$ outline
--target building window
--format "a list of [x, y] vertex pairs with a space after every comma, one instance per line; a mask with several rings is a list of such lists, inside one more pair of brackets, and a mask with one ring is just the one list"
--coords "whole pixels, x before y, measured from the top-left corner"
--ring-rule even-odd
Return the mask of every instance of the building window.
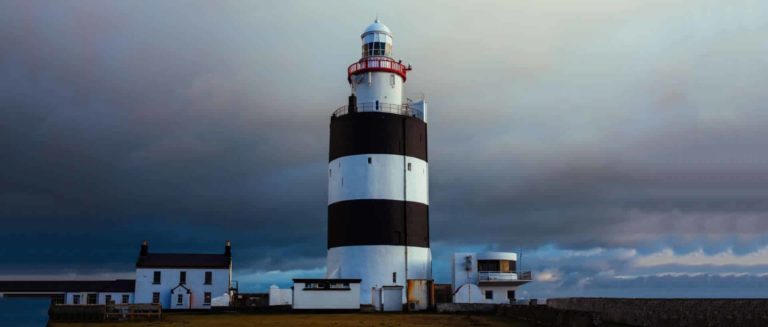
[[372, 163], [372, 157], [368, 157], [367, 160], [369, 165], [370, 164]]
[[515, 291], [513, 290], [508, 290], [507, 293], [507, 297], [510, 301], [514, 301], [515, 299]]
[[392, 275], [392, 282], [395, 283], [396, 283], [396, 272], [393, 272]]
[[160, 293], [158, 292], [153, 292], [152, 295], [152, 303], [155, 304], [159, 304], [160, 302]]
[[90, 293], [88, 294], [87, 295], [87, 304], [97, 304], [98, 300], [98, 294], [94, 293]]
[[340, 283], [342, 282], [318, 281], [316, 282], [308, 282], [304, 284], [304, 290], [346, 290], [350, 289], [349, 282]]
[[478, 271], [485, 272], [499, 272], [500, 270], [500, 262], [497, 260], [478, 260]]
[[179, 283], [182, 284], [186, 284], [186, 271], [180, 271], [179, 276]]
[[112, 300], [112, 296], [108, 294], [106, 295], [105, 296], [105, 304], [110, 304], [110, 303]]
[[212, 283], [212, 272], [208, 271], [205, 272], [204, 284], [207, 285], [211, 285]]
[[154, 271], [153, 276], [153, 284], [160, 284], [161, 282], [161, 271]]
[[129, 295], [125, 294], [123, 295], [122, 296], [122, 301], [120, 301], [124, 304], [127, 304], [129, 301]]
[[489, 290], [486, 290], [485, 293], [485, 299], [491, 300], [492, 298], [493, 300], [493, 291]]
[[183, 303], [183, 296], [182, 294], [178, 294], [177, 297], [177, 305], [182, 305]]
[[211, 293], [209, 292], [205, 292], [204, 294], [204, 298], [203, 305], [210, 305], [211, 303]]
[[411, 171], [412, 165], [410, 162], [408, 163], [407, 164], [407, 170], [410, 171]]
[[52, 295], [52, 302], [55, 304], [65, 304], [65, 295], [62, 294]]
[[82, 297], [78, 294], [74, 294], [76, 295], [73, 295], [72, 304], [80, 304], [80, 297]]

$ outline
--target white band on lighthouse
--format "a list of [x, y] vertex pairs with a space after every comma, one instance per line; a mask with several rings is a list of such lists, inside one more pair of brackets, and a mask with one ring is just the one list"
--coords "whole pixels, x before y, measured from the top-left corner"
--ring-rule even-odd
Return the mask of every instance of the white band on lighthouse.
[[428, 165], [426, 161], [412, 157], [392, 154], [362, 154], [341, 157], [333, 160], [329, 164], [328, 204], [350, 200], [371, 199], [409, 201], [422, 203], [428, 205]]

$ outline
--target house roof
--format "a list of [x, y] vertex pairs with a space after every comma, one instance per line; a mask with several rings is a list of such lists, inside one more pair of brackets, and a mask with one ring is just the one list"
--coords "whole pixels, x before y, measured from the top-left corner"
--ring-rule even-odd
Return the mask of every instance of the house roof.
[[220, 268], [227, 269], [231, 267], [231, 257], [221, 254], [197, 254], [175, 253], [147, 253], [149, 254], [139, 256], [136, 265], [137, 268]]
[[135, 288], [135, 280], [119, 279], [121, 280], [113, 280], [87, 281], [83, 280], [75, 281], [0, 281], [0, 292], [29, 292], [44, 293], [49, 292], [53, 293], [58, 292], [134, 292]]

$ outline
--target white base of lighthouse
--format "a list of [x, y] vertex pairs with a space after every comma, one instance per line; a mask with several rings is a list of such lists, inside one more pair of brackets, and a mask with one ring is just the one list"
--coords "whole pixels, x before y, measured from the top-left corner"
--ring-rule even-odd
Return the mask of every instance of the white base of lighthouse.
[[[328, 249], [327, 258], [327, 278], [358, 278], [362, 279], [360, 288], [361, 292], [361, 304], [371, 304], [371, 288], [392, 285], [406, 286], [408, 279], [431, 279], [431, 252], [430, 248], [407, 246], [407, 260], [408, 264], [407, 275], [405, 270], [406, 246], [384, 245], [362, 245], [360, 246], [347, 246]], [[406, 303], [406, 294], [403, 293], [403, 303]]]

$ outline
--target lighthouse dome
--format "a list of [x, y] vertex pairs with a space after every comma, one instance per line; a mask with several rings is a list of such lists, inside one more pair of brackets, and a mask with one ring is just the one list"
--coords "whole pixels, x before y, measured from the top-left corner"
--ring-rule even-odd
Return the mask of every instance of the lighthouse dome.
[[392, 38], [390, 29], [385, 25], [381, 23], [377, 18], [373, 23], [369, 25], [361, 36], [363, 45], [362, 50], [363, 57], [378, 56], [382, 56], [391, 57], [392, 45]]
[[391, 35], [391, 32], [389, 28], [378, 20], [377, 18], [375, 21], [366, 28], [362, 36], [364, 37], [366, 34], [373, 33], [381, 33]]

